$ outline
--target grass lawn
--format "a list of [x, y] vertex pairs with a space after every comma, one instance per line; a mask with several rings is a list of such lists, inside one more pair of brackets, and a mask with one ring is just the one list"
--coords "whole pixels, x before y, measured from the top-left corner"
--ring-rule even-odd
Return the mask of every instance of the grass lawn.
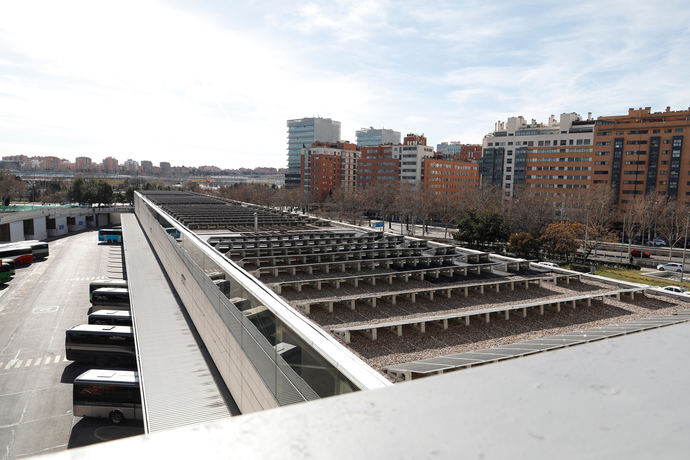
[[[595, 274], [598, 275], [620, 280], [646, 284], [654, 286], [669, 286], [667, 285], [680, 286], [690, 290], [690, 282], [685, 282], [681, 283], [673, 280], [665, 280], [654, 278], [655, 277], [644, 276], [642, 272], [637, 270], [621, 269], [617, 269], [605, 267], [597, 267]], [[686, 278], [690, 281], [690, 275]]]

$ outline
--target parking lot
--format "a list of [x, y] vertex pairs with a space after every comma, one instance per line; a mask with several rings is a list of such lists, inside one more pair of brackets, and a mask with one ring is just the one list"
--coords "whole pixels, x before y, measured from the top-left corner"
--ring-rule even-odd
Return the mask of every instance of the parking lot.
[[66, 361], [64, 346], [65, 330], [77, 324], [86, 323], [89, 306], [88, 285], [93, 279], [122, 278], [121, 246], [98, 245], [96, 231], [89, 231], [56, 240], [50, 243], [50, 255], [47, 259], [19, 269], [11, 282], [0, 287], [0, 408], [0, 458], [13, 458], [90, 444], [95, 442], [144, 433], [140, 425], [111, 426], [107, 420], [83, 420], [72, 416], [72, 380], [86, 368]]

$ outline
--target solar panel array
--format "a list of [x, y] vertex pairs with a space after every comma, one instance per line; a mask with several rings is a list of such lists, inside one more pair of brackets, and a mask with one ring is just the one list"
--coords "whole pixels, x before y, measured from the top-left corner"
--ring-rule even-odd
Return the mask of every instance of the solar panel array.
[[217, 230], [242, 231], [253, 231], [255, 222], [254, 214], [257, 214], [259, 228], [263, 230], [268, 229], [305, 229], [328, 225], [327, 222], [315, 218], [264, 208], [237, 204], [217, 198], [195, 193], [176, 191], [142, 191], [145, 196], [164, 209], [172, 216], [191, 230]]
[[581, 344], [604, 339], [657, 328], [690, 321], [690, 310], [684, 310], [671, 315], [644, 318], [625, 323], [596, 327], [580, 331], [563, 333], [558, 335], [469, 352], [453, 354], [439, 357], [398, 364], [386, 367], [385, 372], [398, 379], [408, 380], [418, 377], [458, 370], [480, 365]]

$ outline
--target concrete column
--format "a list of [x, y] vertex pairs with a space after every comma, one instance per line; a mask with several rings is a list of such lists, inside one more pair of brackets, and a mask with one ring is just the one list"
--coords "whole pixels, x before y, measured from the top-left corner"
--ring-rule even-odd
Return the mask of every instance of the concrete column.
[[48, 235], [46, 223], [46, 217], [40, 217], [38, 218], [34, 218], [33, 221], [34, 230], [33, 239], [42, 240], [46, 239]]
[[23, 221], [17, 221], [9, 223], [10, 237], [10, 241], [13, 242], [21, 241], [25, 240], [24, 233], [24, 226]]

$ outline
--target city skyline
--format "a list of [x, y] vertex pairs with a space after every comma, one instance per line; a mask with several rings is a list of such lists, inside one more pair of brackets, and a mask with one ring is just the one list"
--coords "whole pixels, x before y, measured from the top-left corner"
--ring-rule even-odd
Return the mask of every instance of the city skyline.
[[[623, 113], [630, 107], [685, 109], [690, 97], [684, 78], [689, 65], [685, 57], [690, 40], [686, 26], [690, 13], [685, 3], [612, 2], [603, 16], [601, 3], [512, 5], [505, 3], [438, 3], [433, 10], [413, 3], [368, 2], [364, 3], [246, 4], [228, 6], [213, 2], [195, 3], [180, 0], [172, 3], [124, 2], [113, 8], [87, 2], [43, 3], [39, 6], [16, 3], [4, 6], [0, 21], [0, 149], [1, 155], [54, 155], [72, 160], [79, 155], [100, 158], [122, 151], [122, 156], [196, 166], [210, 164], [225, 168], [266, 166], [287, 167], [286, 119], [322, 115], [342, 122], [342, 140], [356, 141], [355, 131], [370, 126], [425, 134], [432, 146], [448, 140], [479, 144], [497, 120], [519, 115], [540, 120], [561, 112], [593, 113], [595, 117]], [[155, 35], [149, 25], [155, 21]]]

